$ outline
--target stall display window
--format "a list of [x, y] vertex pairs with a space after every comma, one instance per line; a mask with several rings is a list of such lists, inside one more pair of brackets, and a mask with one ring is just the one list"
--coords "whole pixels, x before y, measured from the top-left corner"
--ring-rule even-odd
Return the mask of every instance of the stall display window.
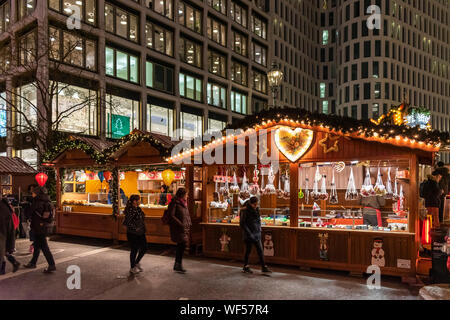
[[107, 133], [109, 137], [116, 138], [120, 138], [128, 134], [135, 128], [139, 128], [139, 101], [125, 98], [108, 94], [106, 96], [106, 105], [107, 113], [106, 111], [107, 125]]
[[151, 104], [147, 104], [147, 122], [149, 131], [161, 134], [172, 137], [174, 132], [174, 110], [167, 108]]
[[65, 173], [64, 178], [63, 185], [64, 183], [64, 192], [73, 193], [85, 193], [86, 191], [86, 176], [84, 171], [69, 171]]
[[11, 195], [12, 193], [12, 175], [6, 174], [8, 175], [2, 175], [0, 176], [1, 190], [1, 194], [4, 195]]

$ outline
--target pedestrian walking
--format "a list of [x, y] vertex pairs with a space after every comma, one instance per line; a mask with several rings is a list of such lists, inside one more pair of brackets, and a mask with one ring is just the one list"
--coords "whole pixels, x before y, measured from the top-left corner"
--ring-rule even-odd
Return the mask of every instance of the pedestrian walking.
[[140, 195], [132, 195], [127, 202], [126, 207], [124, 211], [125, 217], [123, 224], [127, 227], [127, 238], [130, 243], [131, 248], [130, 255], [130, 274], [136, 274], [144, 271], [140, 264], [141, 260], [145, 254], [147, 249], [147, 245], [145, 233], [146, 232], [145, 223], [145, 215], [143, 211], [139, 206], [140, 202]]
[[433, 171], [431, 176], [430, 174], [427, 179], [423, 184], [422, 188], [421, 197], [425, 199], [425, 206], [427, 210], [427, 214], [432, 216], [432, 228], [440, 228], [439, 218], [439, 214], [440, 198], [443, 191], [439, 186], [439, 182], [442, 178], [441, 174], [437, 171]]
[[178, 272], [185, 273], [186, 271], [183, 267], [182, 261], [184, 252], [189, 243], [190, 233], [190, 229], [192, 224], [187, 204], [187, 193], [185, 188], [179, 188], [176, 193], [174, 199], [170, 202], [168, 210], [169, 218], [169, 223], [171, 238], [173, 242], [177, 243], [175, 263], [173, 269]]
[[14, 258], [13, 254], [15, 246], [15, 231], [12, 213], [13, 215], [12, 208], [6, 199], [2, 197], [0, 204], [0, 275], [5, 274], [6, 264], [4, 257], [6, 256], [8, 260], [13, 266], [13, 272], [15, 272], [20, 268], [20, 263]]
[[32, 190], [33, 196], [33, 200], [30, 207], [31, 221], [31, 229], [34, 239], [33, 245], [34, 249], [33, 255], [31, 261], [23, 267], [27, 268], [35, 268], [41, 251], [42, 251], [48, 264], [48, 267], [44, 269], [44, 273], [50, 273], [56, 271], [55, 261], [48, 245], [47, 238], [49, 224], [54, 220], [54, 210], [45, 187], [37, 187]]
[[253, 273], [249, 266], [249, 256], [251, 252], [253, 246], [255, 246], [258, 254], [263, 274], [264, 273], [272, 273], [265, 264], [261, 240], [261, 221], [260, 212], [258, 206], [258, 198], [255, 196], [253, 196], [244, 202], [244, 207], [240, 212], [240, 226], [243, 232], [243, 237], [246, 247], [243, 272], [248, 273]]
[[443, 215], [445, 198], [448, 193], [449, 195], [450, 187], [450, 176], [449, 169], [445, 167], [443, 162], [441, 161], [437, 163], [437, 166], [435, 170], [436, 171], [441, 174], [442, 177], [440, 181], [439, 180], [439, 185], [443, 192], [441, 195], [440, 199], [439, 216], [440, 222], [443, 222]]

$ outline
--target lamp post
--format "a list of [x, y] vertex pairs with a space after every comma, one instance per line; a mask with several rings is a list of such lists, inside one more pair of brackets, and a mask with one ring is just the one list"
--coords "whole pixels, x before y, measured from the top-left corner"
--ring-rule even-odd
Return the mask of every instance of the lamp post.
[[267, 74], [269, 85], [271, 89], [273, 97], [273, 107], [276, 107], [276, 99], [278, 94], [278, 90], [280, 86], [283, 79], [283, 73], [276, 62], [273, 62], [270, 70]]

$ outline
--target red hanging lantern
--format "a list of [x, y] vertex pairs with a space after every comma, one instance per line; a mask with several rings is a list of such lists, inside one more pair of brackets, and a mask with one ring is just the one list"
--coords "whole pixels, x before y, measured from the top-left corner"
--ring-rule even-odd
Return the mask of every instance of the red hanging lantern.
[[112, 175], [111, 172], [107, 171], [106, 170], [103, 174], [106, 181], [109, 181]]
[[46, 173], [40, 172], [42, 173], [38, 173], [35, 177], [36, 180], [40, 187], [42, 187], [44, 186], [48, 179], [48, 175]]

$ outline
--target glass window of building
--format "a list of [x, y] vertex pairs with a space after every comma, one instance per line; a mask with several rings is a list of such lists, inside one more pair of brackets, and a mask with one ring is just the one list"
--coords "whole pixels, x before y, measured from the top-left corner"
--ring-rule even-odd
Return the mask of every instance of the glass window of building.
[[244, 35], [233, 30], [232, 33], [232, 50], [237, 53], [241, 55], [246, 57], [247, 55], [247, 37]]
[[16, 89], [16, 94], [15, 101], [18, 101], [19, 107], [18, 106], [19, 111], [16, 117], [16, 125], [19, 132], [27, 132], [31, 130], [30, 126], [35, 127], [37, 123], [37, 88], [35, 83], [31, 83], [20, 87]]
[[6, 92], [1, 92], [0, 95], [0, 137], [6, 137], [7, 135], [7, 108], [6, 104], [7, 104]]
[[55, 83], [54, 85], [57, 93], [53, 100], [52, 112], [53, 114], [53, 122], [55, 125], [55, 130], [91, 135], [97, 135], [97, 95], [96, 91], [62, 83]]
[[231, 3], [231, 8], [230, 13], [231, 11], [231, 16], [232, 20], [241, 25], [245, 27], [247, 27], [247, 16], [248, 12], [247, 9], [238, 4], [234, 2]]
[[146, 61], [146, 86], [157, 90], [164, 91], [169, 93], [173, 93], [174, 71], [173, 67], [166, 66], [150, 61]]
[[193, 8], [195, 7], [190, 6], [183, 2], [179, 2], [178, 7], [178, 22], [182, 25], [198, 33], [202, 33], [202, 13], [200, 10]]
[[173, 32], [159, 25], [149, 22], [147, 22], [145, 30], [146, 34], [146, 45], [150, 48], [166, 55], [173, 56]]
[[252, 15], [251, 31], [262, 38], [266, 39], [267, 37], [267, 23], [260, 18], [254, 15]]
[[231, 95], [231, 110], [234, 112], [243, 114], [247, 114], [247, 95], [239, 92], [237, 91], [232, 90]]
[[357, 114], [358, 114], [357, 110], [357, 106], [356, 105], [352, 105], [351, 108], [351, 117], [355, 119], [357, 119]]
[[24, 35], [20, 37], [18, 41], [20, 56], [20, 64], [22, 65], [26, 65], [36, 60], [37, 53], [36, 40], [36, 30], [33, 30]]
[[232, 62], [231, 71], [231, 80], [235, 82], [246, 86], [247, 84], [247, 75], [248, 71], [246, 66], [233, 60]]
[[355, 84], [353, 87], [353, 99], [354, 101], [358, 101], [360, 98], [360, 93], [359, 95], [360, 90], [360, 86], [359, 84]]
[[203, 117], [200, 115], [193, 114], [186, 112], [180, 112], [180, 119], [183, 139], [191, 139], [195, 137], [199, 136], [203, 134]]
[[368, 78], [368, 62], [363, 62], [362, 64], [361, 73], [361, 77], [362, 79], [367, 78]]
[[223, 46], [226, 46], [226, 31], [227, 27], [226, 24], [220, 22], [208, 16], [207, 21], [207, 30], [208, 38], [218, 43]]
[[351, 69], [351, 79], [352, 81], [357, 80], [357, 66], [359, 65], [355, 64], [352, 64]]
[[322, 113], [324, 114], [328, 114], [329, 112], [328, 105], [328, 101], [324, 100], [323, 102], [322, 100]]
[[324, 83], [320, 83], [320, 98], [325, 98], [326, 94], [326, 84]]
[[373, 119], [377, 119], [379, 116], [379, 105], [378, 103], [374, 103], [373, 105], [372, 103], [372, 117]]
[[362, 104], [361, 109], [361, 118], [365, 120], [369, 119], [368, 118], [368, 104]]
[[379, 78], [379, 62], [377, 61], [375, 61], [372, 63], [373, 67], [372, 65], [373, 73], [373, 77], [375, 78]]
[[208, 0], [208, 5], [217, 11], [225, 15], [226, 15], [226, 1], [224, 0]]
[[147, 104], [147, 127], [149, 131], [172, 137], [174, 133], [174, 110], [170, 108], [165, 107], [152, 104]]
[[374, 91], [374, 98], [376, 99], [380, 99], [381, 97], [381, 84], [380, 82], [376, 82], [375, 84]]
[[6, 44], [1, 48], [0, 49], [0, 72], [5, 72], [8, 70], [9, 70], [11, 63], [11, 47], [9, 43], [7, 44]]
[[208, 81], [207, 88], [207, 104], [226, 109], [227, 105], [226, 106], [226, 101], [227, 91], [226, 87], [215, 83], [209, 82]]
[[6, 1], [6, 2], [0, 5], [0, 34], [4, 32], [9, 28], [10, 20], [10, 8], [9, 1]]
[[185, 74], [181, 73], [179, 75], [179, 84], [180, 96], [197, 101], [202, 102], [202, 96], [203, 80], [200, 78]]
[[227, 57], [224, 55], [212, 50], [208, 50], [208, 68], [209, 72], [220, 76], [225, 78], [226, 76], [227, 64]]
[[371, 55], [371, 41], [364, 41], [364, 57], [370, 57]]
[[329, 31], [327, 30], [323, 30], [322, 33], [322, 45], [327, 45], [329, 42]]
[[366, 100], [370, 99], [370, 90], [371, 84], [369, 83], [364, 83], [364, 99]]
[[139, 24], [137, 15], [128, 12], [120, 8], [107, 3], [105, 5], [105, 26], [106, 30], [119, 36], [127, 39], [134, 42], [138, 42], [139, 35], [138, 34], [138, 28]]
[[48, 4], [50, 9], [57, 11], [65, 15], [70, 16], [77, 12], [81, 13], [81, 21], [91, 24], [96, 24], [96, 1], [88, 0], [49, 0]]
[[139, 60], [136, 56], [111, 48], [107, 47], [105, 48], [106, 62], [106, 74], [110, 76], [116, 77], [120, 79], [136, 83], [139, 83]]
[[353, 59], [359, 59], [360, 55], [359, 53], [360, 51], [360, 47], [359, 43], [355, 43], [353, 47]]
[[260, 92], [265, 93], [267, 93], [267, 78], [266, 74], [255, 70], [253, 70], [253, 89]]
[[228, 124], [224, 121], [214, 119], [210, 117], [208, 119], [208, 131], [211, 132], [217, 132], [222, 131], [226, 126]]
[[107, 129], [107, 133], [108, 137], [115, 138], [120, 138], [130, 133], [134, 129], [139, 127], [139, 105], [140, 105], [139, 101], [122, 97], [117, 96], [110, 94], [106, 94], [106, 111]]
[[172, 0], [145, 0], [147, 7], [164, 16], [170, 19], [173, 19], [173, 4]]
[[252, 109], [254, 113], [257, 113], [268, 108], [268, 102], [264, 100], [256, 98], [257, 97], [252, 97]]
[[21, 20], [25, 17], [29, 15], [33, 12], [36, 7], [36, 0], [18, 0], [17, 3], [18, 19]]
[[16, 156], [20, 158], [30, 165], [32, 167], [35, 169], [37, 169], [38, 161], [38, 155], [36, 150], [32, 149], [24, 149], [20, 150], [16, 150]]
[[54, 27], [50, 27], [49, 30], [50, 50], [49, 54], [51, 59], [59, 60], [64, 56], [64, 63], [91, 70], [96, 70], [97, 46], [95, 41], [84, 38], [74, 33], [63, 31]]
[[267, 54], [267, 48], [255, 42], [252, 42], [253, 50], [253, 61], [264, 66], [267, 66], [266, 58]]
[[180, 53], [179, 51], [180, 60], [184, 62], [201, 68], [202, 66], [202, 45], [192, 41], [185, 38], [180, 38]]

